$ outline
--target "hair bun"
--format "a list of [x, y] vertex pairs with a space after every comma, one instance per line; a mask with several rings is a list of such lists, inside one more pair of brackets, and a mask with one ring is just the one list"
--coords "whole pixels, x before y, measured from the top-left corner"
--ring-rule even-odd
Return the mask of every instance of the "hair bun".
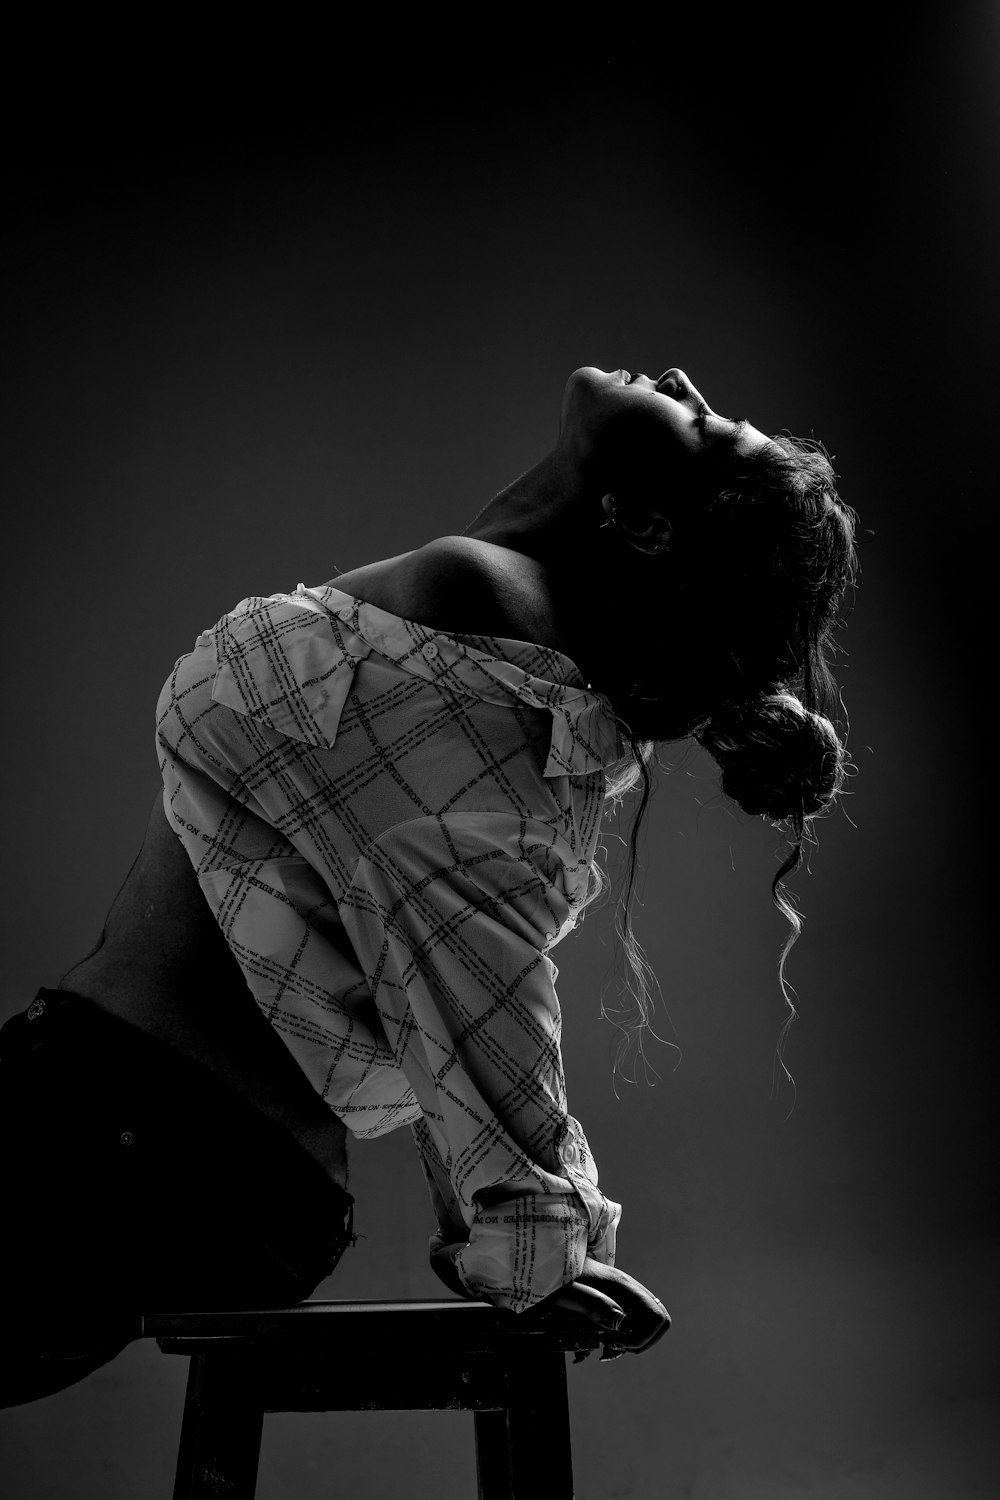
[[696, 736], [722, 768], [722, 790], [748, 813], [765, 816], [773, 821], [800, 820], [823, 812], [843, 786], [846, 752], [831, 721], [822, 714], [806, 708], [794, 694], [784, 690], [720, 710]]

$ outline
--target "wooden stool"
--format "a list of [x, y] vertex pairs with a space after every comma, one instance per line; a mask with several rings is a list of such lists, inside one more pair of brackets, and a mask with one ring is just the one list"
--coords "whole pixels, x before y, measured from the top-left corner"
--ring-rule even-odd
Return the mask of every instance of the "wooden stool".
[[264, 1412], [464, 1409], [474, 1413], [478, 1500], [571, 1500], [573, 1489], [565, 1353], [601, 1347], [601, 1337], [590, 1327], [569, 1333], [542, 1326], [525, 1326], [518, 1318], [487, 1303], [457, 1301], [313, 1302], [278, 1310], [146, 1315], [142, 1321], [142, 1335], [156, 1337], [162, 1351], [191, 1356], [173, 1500], [249, 1500], [254, 1497]]

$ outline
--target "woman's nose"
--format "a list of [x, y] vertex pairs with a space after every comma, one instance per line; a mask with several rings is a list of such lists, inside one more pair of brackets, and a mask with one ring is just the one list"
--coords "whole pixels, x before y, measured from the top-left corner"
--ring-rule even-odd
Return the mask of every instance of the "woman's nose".
[[676, 367], [671, 367], [656, 380], [656, 391], [669, 395], [675, 399], [682, 399], [690, 392], [691, 384], [684, 371]]

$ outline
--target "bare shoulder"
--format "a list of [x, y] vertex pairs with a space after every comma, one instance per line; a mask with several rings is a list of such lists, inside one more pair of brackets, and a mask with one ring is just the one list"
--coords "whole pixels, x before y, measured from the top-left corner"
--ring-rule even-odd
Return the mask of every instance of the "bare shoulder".
[[330, 580], [331, 585], [379, 607], [442, 632], [494, 635], [534, 642], [562, 649], [544, 567], [532, 558], [497, 545], [461, 535], [441, 536], [413, 551], [362, 567]]

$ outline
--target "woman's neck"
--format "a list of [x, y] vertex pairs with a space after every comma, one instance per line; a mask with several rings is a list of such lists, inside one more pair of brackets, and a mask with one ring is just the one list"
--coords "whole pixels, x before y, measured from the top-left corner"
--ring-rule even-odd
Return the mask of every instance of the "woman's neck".
[[[586, 675], [607, 691], [624, 675], [635, 680], [658, 676], [663, 670], [662, 636], [674, 603], [672, 570], [668, 558], [643, 555], [628, 545], [613, 527], [605, 525], [600, 493], [583, 479], [579, 469], [559, 448], [498, 493], [478, 514], [462, 535], [473, 540], [490, 543], [534, 560], [543, 570], [544, 586], [560, 636], [569, 643], [568, 651]], [[629, 640], [628, 661], [622, 661], [622, 639]], [[608, 607], [614, 607], [615, 628], [609, 628]]]
[[495, 495], [461, 534], [470, 538], [507, 548], [533, 558], [550, 568], [557, 567], [577, 551], [586, 529], [583, 518], [584, 500], [578, 479], [557, 451], [548, 455]]

